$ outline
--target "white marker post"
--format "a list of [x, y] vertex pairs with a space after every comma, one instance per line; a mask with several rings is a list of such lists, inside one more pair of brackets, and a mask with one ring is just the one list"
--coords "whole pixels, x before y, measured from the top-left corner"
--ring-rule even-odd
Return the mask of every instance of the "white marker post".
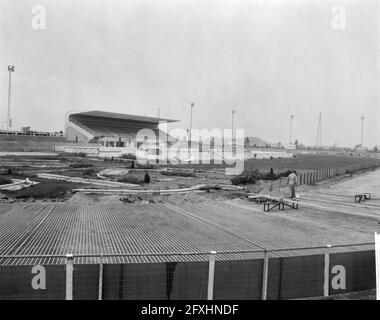
[[73, 300], [73, 275], [74, 267], [73, 269], [74, 258], [72, 254], [67, 254], [66, 257], [66, 300]]
[[376, 275], [376, 300], [380, 300], [380, 234], [375, 233], [375, 257]]
[[324, 260], [324, 295], [325, 297], [329, 296], [329, 290], [330, 282], [329, 278], [330, 274], [330, 248], [333, 246], [329, 245], [326, 245]]
[[215, 259], [217, 252], [215, 251], [211, 251], [209, 257], [209, 266], [208, 285], [208, 290], [207, 299], [209, 300], [213, 300], [214, 292], [214, 284], [215, 266]]

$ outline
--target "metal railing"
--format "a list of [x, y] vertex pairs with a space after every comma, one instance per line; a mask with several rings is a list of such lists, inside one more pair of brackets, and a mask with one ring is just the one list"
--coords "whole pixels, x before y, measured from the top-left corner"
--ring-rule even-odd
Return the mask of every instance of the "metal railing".
[[74, 119], [69, 119], [68, 123], [70, 123], [70, 122], [74, 124], [84, 130], [91, 134], [92, 136], [96, 137], [97, 133], [85, 125]]

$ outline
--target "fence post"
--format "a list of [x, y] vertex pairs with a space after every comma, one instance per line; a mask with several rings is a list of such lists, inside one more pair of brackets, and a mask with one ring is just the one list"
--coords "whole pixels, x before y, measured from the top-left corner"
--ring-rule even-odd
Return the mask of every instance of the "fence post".
[[376, 300], [380, 300], [380, 232], [378, 235], [375, 231], [375, 259], [376, 277]]
[[331, 245], [327, 245], [325, 250], [324, 265], [324, 296], [329, 296], [329, 287], [330, 263], [330, 251]]
[[74, 258], [72, 254], [67, 254], [66, 257], [66, 300], [73, 300], [73, 269], [74, 271], [73, 262]]
[[99, 272], [99, 279], [98, 296], [98, 300], [102, 300], [103, 286], [103, 255], [102, 253], [100, 257]]
[[268, 251], [265, 247], [263, 263], [263, 269], [262, 288], [262, 300], [267, 300], [267, 292], [268, 278], [268, 274], [269, 256]]
[[208, 288], [207, 299], [209, 300], [213, 300], [214, 283], [215, 269], [215, 263], [216, 251], [212, 251], [210, 252], [209, 261], [209, 265], [208, 284]]

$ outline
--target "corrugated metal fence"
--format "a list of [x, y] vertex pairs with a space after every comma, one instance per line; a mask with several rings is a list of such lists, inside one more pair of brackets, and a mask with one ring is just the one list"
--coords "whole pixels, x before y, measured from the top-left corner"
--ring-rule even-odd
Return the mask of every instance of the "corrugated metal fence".
[[323, 180], [332, 178], [348, 173], [352, 173], [357, 171], [369, 169], [376, 168], [380, 166], [380, 162], [376, 160], [374, 161], [370, 161], [365, 163], [350, 165], [345, 167], [329, 168], [323, 169], [313, 170], [299, 174], [299, 185], [308, 184], [313, 184]]
[[[0, 299], [162, 299], [166, 300], [185, 299], [289, 299], [331, 295], [375, 288], [375, 255], [373, 243], [335, 246], [230, 252], [166, 253], [154, 253], [115, 255], [19, 256], [0, 256]], [[154, 255], [160, 262], [149, 262], [135, 263], [134, 257], [145, 257], [148, 262]], [[49, 264], [53, 259], [46, 258], [55, 258], [55, 264]]]

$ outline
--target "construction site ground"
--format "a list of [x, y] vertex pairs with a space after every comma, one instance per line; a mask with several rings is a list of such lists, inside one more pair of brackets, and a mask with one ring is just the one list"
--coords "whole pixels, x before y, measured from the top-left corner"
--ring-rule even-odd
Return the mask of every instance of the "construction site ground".
[[[313, 185], [303, 185], [297, 189], [299, 209], [273, 210], [265, 213], [262, 205], [247, 200], [247, 192], [254, 192], [287, 198], [288, 191], [283, 181], [259, 181], [252, 185], [247, 185], [245, 190], [227, 191], [223, 190], [197, 191], [167, 195], [148, 194], [120, 195], [90, 195], [79, 193], [72, 194], [71, 189], [91, 187], [83, 184], [37, 178], [39, 184], [19, 191], [4, 193], [0, 196], [0, 240], [2, 254], [82, 254], [150, 252], [195, 252], [253, 250], [260, 250], [264, 248], [280, 248], [351, 244], [365, 242], [373, 242], [374, 232], [380, 232], [380, 169], [345, 175]], [[153, 181], [142, 188], [175, 188], [204, 183], [228, 183], [229, 179], [221, 167], [208, 171], [196, 172], [196, 177], [165, 176], [154, 170], [149, 172]], [[364, 192], [371, 192], [372, 199], [356, 204], [353, 195]], [[43, 195], [46, 190], [50, 190], [52, 198], [24, 196], [36, 189]], [[107, 163], [107, 167], [120, 167], [120, 163]], [[103, 168], [104, 162], [99, 161], [99, 169]], [[143, 175], [146, 169], [136, 170]], [[57, 194], [54, 198], [54, 187]], [[70, 170], [61, 174], [69, 174]]]

